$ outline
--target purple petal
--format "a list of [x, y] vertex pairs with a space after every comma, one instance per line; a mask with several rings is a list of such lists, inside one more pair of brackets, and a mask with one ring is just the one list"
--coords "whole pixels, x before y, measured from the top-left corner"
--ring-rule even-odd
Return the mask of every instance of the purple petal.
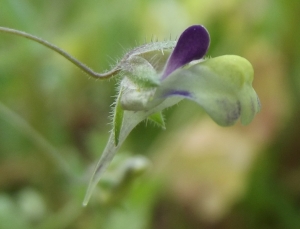
[[209, 46], [210, 40], [209, 34], [205, 27], [198, 25], [193, 25], [188, 28], [183, 32], [179, 38], [176, 46], [168, 61], [164, 72], [162, 78], [163, 79], [173, 72], [173, 71], [194, 60], [200, 59], [205, 55], [207, 51]]
[[163, 95], [163, 97], [176, 96], [176, 95], [186, 97], [191, 97], [191, 96], [190, 92], [182, 90], [172, 90], [170, 91], [169, 91]]

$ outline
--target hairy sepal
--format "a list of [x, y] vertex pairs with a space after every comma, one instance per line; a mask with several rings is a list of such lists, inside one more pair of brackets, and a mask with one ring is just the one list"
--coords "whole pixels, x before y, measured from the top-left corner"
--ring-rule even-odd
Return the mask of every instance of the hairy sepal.
[[122, 124], [123, 123], [124, 111], [121, 106], [120, 99], [122, 95], [123, 89], [122, 87], [121, 87], [118, 95], [114, 109], [113, 126], [114, 138], [115, 146], [116, 146], [119, 144], [119, 140]]
[[155, 113], [149, 116], [148, 119], [149, 120], [153, 122], [163, 129], [164, 130], [166, 129], [165, 122], [163, 117], [162, 112], [159, 112]]

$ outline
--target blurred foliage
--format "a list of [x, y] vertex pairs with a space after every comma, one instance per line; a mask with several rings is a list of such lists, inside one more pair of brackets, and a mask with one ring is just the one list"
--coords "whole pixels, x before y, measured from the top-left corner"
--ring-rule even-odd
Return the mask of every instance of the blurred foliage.
[[[211, 45], [208, 55], [213, 57], [228, 54], [235, 54], [245, 57], [253, 64], [255, 71], [254, 87], [261, 99], [262, 111], [250, 125], [245, 127], [239, 124], [229, 128], [222, 128], [213, 123], [198, 106], [191, 102], [185, 101], [166, 112], [167, 130], [162, 132], [158, 127], [139, 125], [131, 134], [87, 207], [81, 206], [92, 163], [99, 157], [108, 138], [110, 107], [114, 100], [115, 80], [101, 82], [89, 78], [63, 58], [36, 43], [0, 33], [0, 228], [37, 229], [90, 228], [121, 229], [168, 228], [173, 229], [206, 228], [210, 229], [255, 228], [291, 229], [300, 227], [300, 123], [297, 119], [300, 115], [300, 45], [299, 14], [300, 2], [295, 0], [231, 0], [227, 1], [209, 0], [172, 0], [158, 1], [134, 0], [122, 1], [118, 0], [54, 1], [38, 0], [2, 0], [0, 10], [0, 25], [25, 31], [43, 38], [59, 46], [98, 71], [104, 71], [116, 62], [127, 50], [152, 39], [174, 39], [190, 24], [204, 24], [211, 33]], [[135, 167], [136, 153], [150, 158], [152, 165], [144, 158], [143, 167]], [[123, 171], [137, 171], [132, 175]]]

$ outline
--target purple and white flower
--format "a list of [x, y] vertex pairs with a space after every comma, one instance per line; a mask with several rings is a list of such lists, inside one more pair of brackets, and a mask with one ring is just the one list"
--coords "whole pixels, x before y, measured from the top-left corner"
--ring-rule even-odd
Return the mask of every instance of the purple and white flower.
[[254, 72], [251, 64], [244, 58], [233, 55], [226, 55], [214, 58], [203, 59], [210, 45], [210, 37], [208, 32], [202, 25], [193, 25], [185, 30], [176, 42], [156, 42], [144, 45], [129, 52], [124, 57], [117, 65], [115, 69], [121, 74], [121, 80], [119, 88], [119, 92], [114, 109], [113, 130], [108, 142], [91, 178], [84, 202], [86, 205], [101, 176], [113, 158], [115, 154], [132, 129], [142, 121], [146, 119], [152, 120], [165, 129], [165, 124], [161, 112], [166, 108], [172, 106], [185, 98], [192, 100], [199, 104], [218, 125], [225, 126], [233, 125], [240, 118], [242, 124], [249, 124], [260, 109], [260, 103], [257, 95], [252, 86]]

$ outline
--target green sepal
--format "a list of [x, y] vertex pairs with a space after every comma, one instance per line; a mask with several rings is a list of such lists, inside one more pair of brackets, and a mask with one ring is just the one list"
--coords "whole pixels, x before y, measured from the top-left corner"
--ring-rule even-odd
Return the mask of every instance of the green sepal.
[[128, 62], [123, 68], [127, 73], [126, 76], [135, 83], [138, 87], [143, 88], [154, 88], [160, 85], [160, 82], [159, 77], [152, 65], [146, 60], [144, 58], [137, 56], [132, 56]]
[[163, 117], [162, 112], [159, 112], [155, 113], [149, 116], [148, 119], [152, 121], [156, 124], [160, 126], [162, 129], [166, 129], [165, 122]]
[[120, 99], [122, 95], [123, 91], [123, 88], [121, 88], [118, 96], [116, 102], [114, 114], [113, 121], [114, 140], [115, 146], [117, 146], [119, 142], [119, 138], [123, 121], [124, 111], [121, 106]]

